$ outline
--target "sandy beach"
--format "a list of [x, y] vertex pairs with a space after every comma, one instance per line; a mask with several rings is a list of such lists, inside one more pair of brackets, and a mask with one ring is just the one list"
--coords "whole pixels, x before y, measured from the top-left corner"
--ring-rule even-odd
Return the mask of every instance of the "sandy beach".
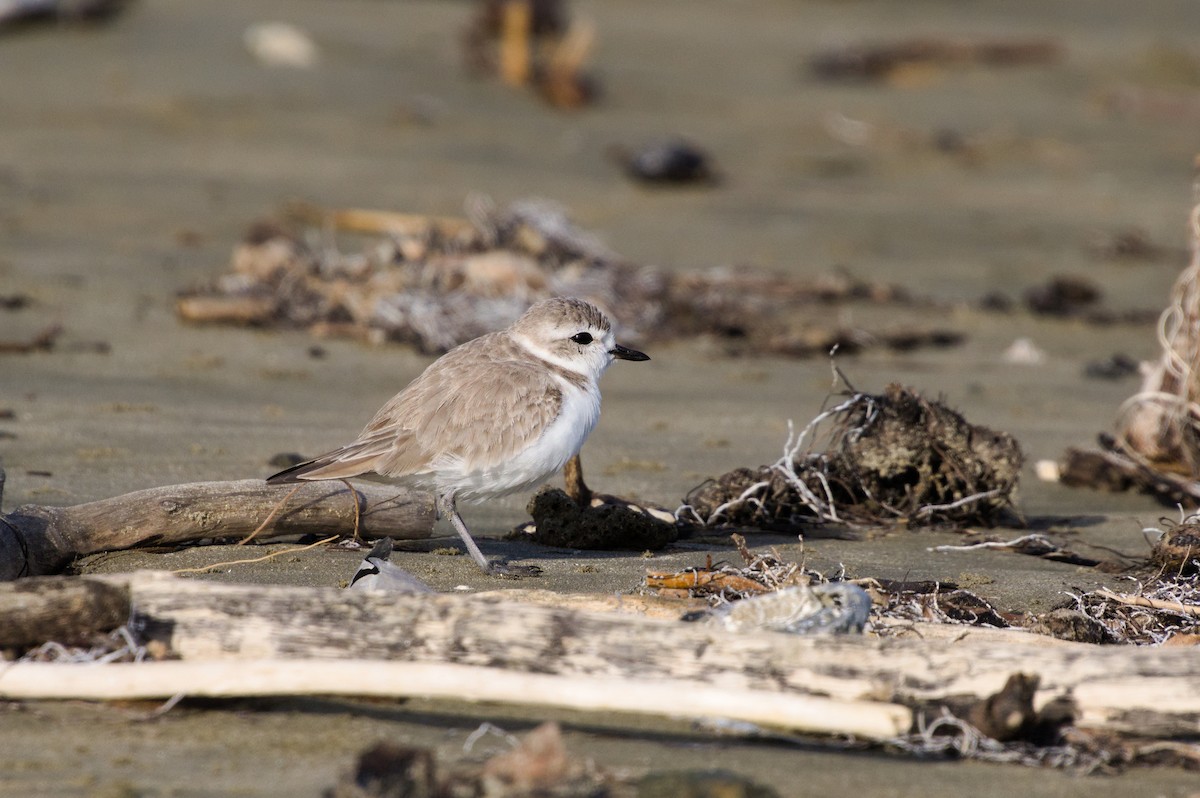
[[[953, 406], [971, 421], [1015, 435], [1027, 457], [1017, 504], [1026, 520], [1082, 551], [1146, 552], [1141, 529], [1177, 512], [1143, 496], [1075, 490], [1037, 480], [1032, 465], [1105, 433], [1139, 380], [1087, 378], [1084, 367], [1117, 354], [1148, 360], [1159, 352], [1153, 320], [1184, 263], [1200, 113], [1200, 17], [1189, 0], [1074, 2], [784, 2], [780, 0], [572, 3], [571, 15], [595, 22], [594, 72], [603, 92], [592, 107], [554, 110], [532, 93], [466, 74], [459, 41], [475, 7], [467, 2], [159, 2], [134, 3], [104, 26], [43, 24], [0, 31], [0, 296], [25, 298], [0, 308], [0, 341], [25, 341], [54, 324], [63, 328], [50, 351], [0, 355], [0, 462], [8, 474], [2, 506], [77, 504], [163, 484], [266, 477], [278, 452], [319, 453], [351, 440], [376, 409], [431, 361], [408, 348], [312, 338], [305, 332], [186, 325], [175, 316], [176, 295], [226, 272], [232, 250], [250, 224], [291, 201], [456, 216], [476, 191], [502, 204], [533, 196], [554, 201], [628, 260], [674, 272], [740, 265], [808, 279], [838, 271], [896, 285], [936, 302], [935, 324], [964, 334], [961, 345], [899, 352], [878, 347], [837, 361], [856, 388], [874, 393], [897, 381]], [[613, 769], [716, 766], [745, 774], [788, 795], [836, 791], [891, 795], [1194, 795], [1196, 774], [1162, 768], [1101, 777], [972, 763], [929, 762], [788, 742], [721, 739], [666, 720], [635, 725], [595, 716], [425, 701], [398, 703], [315, 699], [183, 705], [149, 723], [119, 705], [36, 703], [0, 706], [0, 793], [12, 795], [320, 795], [377, 738], [426, 745], [451, 758], [482, 720], [519, 732], [548, 717], [563, 722], [570, 751]], [[834, 388], [829, 360], [727, 355], [720, 341], [702, 337], [654, 344], [649, 364], [616, 364], [604, 377], [604, 417], [581, 453], [593, 488], [674, 508], [705, 478], [778, 459], [791, 421], [806, 424]], [[766, 534], [750, 539], [825, 572], [913, 580], [955, 580], [1002, 608], [1045, 611], [1073, 591], [1120, 585], [1119, 576], [1000, 551], [930, 552], [962, 538], [960, 531], [900, 531], [841, 541], [814, 532], [808, 539]], [[636, 590], [648, 567], [669, 571], [732, 555], [721, 541], [687, 541], [646, 561], [638, 553], [572, 552], [498, 539], [527, 517], [524, 496], [463, 509], [486, 554], [541, 566], [540, 589], [607, 592]], [[959, 64], [908, 72], [886, 81], [822, 81], [808, 60], [828, 48], [909, 36], [1052, 40], [1060, 53], [1050, 64]], [[711, 154], [722, 178], [716, 186], [663, 188], [632, 183], [607, 153], [668, 136], [686, 136]], [[362, 552], [319, 550], [203, 575], [210, 580], [338, 586], [354, 572]], [[1105, 324], [1035, 315], [1021, 307], [1024, 291], [1060, 274], [1094, 283], [1110, 312], [1146, 311], [1142, 321]], [[406, 545], [393, 559], [439, 590], [497, 588], [465, 558], [430, 553], [456, 541], [445, 523], [432, 542]], [[311, 69], [268, 67], [247, 52], [242, 33], [253, 23], [278, 20], [306, 30], [320, 53]], [[80, 563], [82, 573], [188, 568], [235, 558], [219, 545], [165, 553], [111, 552]], [[1095, 244], [1136, 229], [1161, 255], [1106, 258]], [[883, 330], [890, 311], [853, 302], [815, 315]], [[1039, 362], [1009, 362], [1004, 352], [1026, 338], [1044, 355]], [[1007, 314], [979, 308], [989, 293], [1016, 303]]]

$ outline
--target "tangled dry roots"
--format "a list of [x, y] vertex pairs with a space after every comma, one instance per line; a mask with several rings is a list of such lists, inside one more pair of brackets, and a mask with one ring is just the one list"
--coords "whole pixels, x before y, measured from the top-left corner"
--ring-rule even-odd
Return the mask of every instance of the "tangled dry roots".
[[[697, 520], [704, 525], [729, 525], [777, 528], [815, 521], [862, 523], [905, 522], [911, 524], [991, 524], [1011, 503], [1023, 458], [1018, 444], [1010, 435], [968, 423], [959, 413], [901, 386], [891, 384], [882, 395], [857, 394], [813, 420], [795, 440], [789, 440], [783, 459], [768, 467], [736, 469], [693, 490], [681, 511], [681, 518]], [[827, 445], [821, 453], [799, 451], [804, 439], [826, 420], [831, 422]]]

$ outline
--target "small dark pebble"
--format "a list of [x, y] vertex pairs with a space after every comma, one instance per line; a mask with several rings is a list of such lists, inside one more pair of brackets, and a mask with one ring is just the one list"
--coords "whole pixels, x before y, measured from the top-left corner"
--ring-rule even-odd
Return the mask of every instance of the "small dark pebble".
[[20, 310], [26, 308], [31, 302], [29, 296], [24, 294], [13, 294], [9, 295], [0, 295], [0, 310]]
[[1139, 370], [1139, 362], [1122, 353], [1117, 353], [1102, 361], [1094, 361], [1086, 364], [1084, 371], [1086, 378], [1116, 380], [1137, 374]]
[[354, 778], [354, 784], [370, 796], [384, 796], [398, 798], [410, 796], [434, 796], [438, 794], [434, 756], [430, 750], [382, 742], [360, 754]]
[[633, 177], [644, 182], [663, 183], [683, 183], [706, 182], [713, 180], [714, 176], [708, 155], [694, 145], [681, 140], [673, 140], [649, 145], [628, 155], [623, 159], [627, 172]]
[[328, 350], [319, 345], [312, 345], [307, 350], [308, 356], [313, 359], [322, 359], [328, 356]]
[[1055, 316], [1068, 316], [1076, 314], [1084, 308], [1094, 304], [1101, 298], [1101, 291], [1090, 281], [1083, 278], [1067, 276], [1059, 276], [1053, 278], [1045, 284], [1029, 288], [1023, 296], [1027, 305], [1034, 313]]
[[1012, 298], [1000, 292], [994, 292], [986, 293], [978, 302], [978, 306], [982, 309], [997, 312], [1012, 312], [1014, 305]]
[[47, 477], [53, 477], [53, 472], [44, 470], [26, 470], [26, 476]]

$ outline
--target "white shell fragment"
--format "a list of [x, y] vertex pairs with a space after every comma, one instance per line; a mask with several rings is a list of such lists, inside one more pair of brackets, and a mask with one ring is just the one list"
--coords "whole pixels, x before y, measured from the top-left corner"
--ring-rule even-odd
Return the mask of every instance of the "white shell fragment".
[[1047, 358], [1046, 353], [1035, 344], [1031, 339], [1022, 337], [1015, 340], [1005, 351], [1002, 356], [1004, 362], [1021, 365], [1039, 365], [1045, 362]]
[[1039, 480], [1046, 482], [1059, 482], [1061, 478], [1061, 470], [1058, 462], [1054, 460], [1045, 459], [1037, 461], [1035, 468], [1035, 472]]
[[243, 35], [243, 42], [250, 53], [262, 64], [273, 67], [310, 68], [316, 65], [319, 57], [318, 48], [308, 34], [296, 26], [283, 22], [262, 22], [248, 26]]

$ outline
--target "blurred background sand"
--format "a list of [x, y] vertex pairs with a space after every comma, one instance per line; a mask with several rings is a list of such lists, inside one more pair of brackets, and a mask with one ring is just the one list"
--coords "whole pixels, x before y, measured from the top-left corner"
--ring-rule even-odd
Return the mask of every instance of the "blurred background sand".
[[[1093, 442], [1138, 382], [1085, 379], [1084, 365], [1119, 352], [1140, 360], [1157, 354], [1153, 323], [1099, 325], [971, 309], [970, 302], [995, 291], [1012, 297], [1058, 273], [1094, 281], [1113, 310], [1160, 309], [1185, 259], [1193, 158], [1200, 149], [1200, 16], [1193, 2], [791, 2], [764, 0], [572, 3], [572, 16], [594, 20], [599, 103], [576, 111], [553, 110], [532, 94], [466, 75], [459, 41], [475, 7], [467, 2], [139, 2], [104, 27], [34, 26], [0, 35], [0, 296], [28, 296], [27, 308], [0, 311], [0, 340], [20, 340], [56, 322], [65, 330], [53, 351], [0, 357], [0, 452], [9, 479], [3, 503], [73, 504], [167, 483], [265, 476], [277, 451], [319, 452], [350, 439], [375, 410], [429, 361], [406, 349], [328, 340], [316, 359], [306, 333], [183, 326], [174, 315], [175, 294], [225, 270], [231, 249], [251, 222], [296, 197], [319, 204], [458, 215], [471, 191], [504, 203], [531, 196], [554, 200], [626, 258], [673, 271], [742, 264], [808, 278], [840, 269], [945, 302], [943, 324], [966, 334], [963, 346], [898, 354], [879, 350], [838, 361], [858, 389], [875, 392], [895, 380], [944, 399], [974, 422], [1014, 433], [1031, 463]], [[478, 723], [480, 709], [413, 704], [397, 708], [311, 702], [203, 712], [176, 710], [154, 725], [132, 725], [105, 707], [5, 710], [0, 739], [19, 772], [0, 781], [13, 794], [317, 794], [376, 735], [455, 746]], [[802, 424], [817, 413], [832, 384], [828, 361], [725, 357], [712, 340], [656, 346], [651, 363], [606, 374], [604, 418], [582, 453], [593, 488], [674, 506], [704, 477], [778, 458], [790, 418]], [[1130, 779], [1077, 782], [1062, 774], [892, 760], [765, 745], [719, 745], [655, 728], [631, 744], [599, 720], [569, 717], [569, 744], [605, 762], [641, 767], [662, 759], [739, 768], [791, 794], [797, 767], [811, 775], [813, 789], [866, 789], [877, 795], [1128, 793]], [[861, 576], [960, 579], [1004, 606], [1044, 610], [1068, 588], [1099, 584], [1108, 577], [1014, 555], [988, 552], [955, 558], [926, 551], [956, 535], [929, 531], [860, 542], [813, 540], [808, 564]], [[921, 70], [888, 82], [821, 82], [806, 65], [823, 48], [913, 36], [1052, 38], [1063, 50], [1054, 64]], [[1020, 509], [1089, 543], [1142, 552], [1141, 527], [1170, 512], [1143, 497], [1079, 492], [1040, 482], [1026, 468]], [[627, 180], [605, 152], [674, 134], [688, 137], [710, 152], [723, 178], [716, 188], [649, 189]], [[637, 556], [582, 556], [485, 540], [485, 551], [534, 559], [548, 571], [540, 586], [578, 590], [631, 590], [647, 565]], [[268, 68], [248, 54], [241, 37], [251, 23], [283, 19], [308, 32], [320, 51], [312, 69]], [[289, 561], [212, 577], [334, 584], [353, 573], [357, 554], [317, 551]], [[102, 556], [89, 568], [177, 567], [229, 558], [220, 551]], [[465, 560], [412, 552], [402, 561], [440, 588], [478, 580]], [[526, 517], [523, 497], [465, 510], [473, 531], [495, 537]], [[1132, 228], [1169, 253], [1159, 259], [1102, 259], [1090, 245]], [[681, 567], [730, 550], [701, 544], [657, 558], [654, 567]], [[1030, 338], [1046, 355], [1039, 365], [1005, 363], [1002, 353], [1018, 338]], [[1185, 795], [1182, 773], [1140, 775], [1140, 788]], [[761, 540], [799, 557], [795, 542], [775, 535]], [[510, 711], [497, 721], [519, 728], [533, 717]], [[877, 311], [851, 305], [845, 319]]]

